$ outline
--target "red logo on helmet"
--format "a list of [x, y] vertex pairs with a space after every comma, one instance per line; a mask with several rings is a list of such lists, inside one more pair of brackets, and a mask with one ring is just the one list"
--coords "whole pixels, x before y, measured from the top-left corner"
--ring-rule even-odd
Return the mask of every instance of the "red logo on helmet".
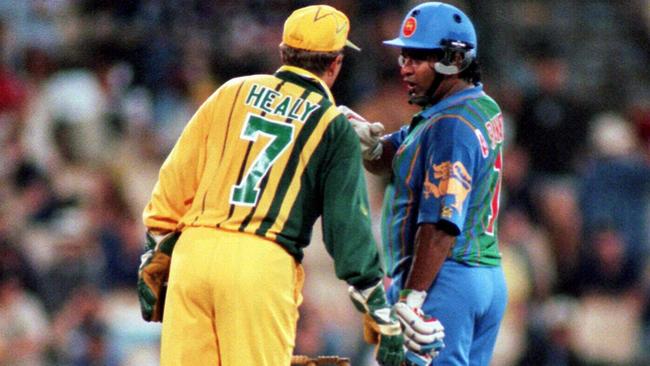
[[413, 17], [409, 17], [405, 22], [403, 26], [402, 32], [405, 37], [411, 37], [415, 32], [417, 27], [417, 23], [415, 18]]

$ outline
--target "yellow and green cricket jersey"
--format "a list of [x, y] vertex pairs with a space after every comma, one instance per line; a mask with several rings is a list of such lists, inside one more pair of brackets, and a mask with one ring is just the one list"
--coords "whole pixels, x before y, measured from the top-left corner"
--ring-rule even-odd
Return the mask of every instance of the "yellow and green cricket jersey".
[[199, 109], [189, 122], [161, 169], [152, 197], [143, 214], [145, 225], [150, 228], [178, 230], [188, 226], [203, 227], [254, 234], [277, 242], [299, 261], [303, 258], [303, 248], [309, 244], [314, 223], [322, 215], [323, 235], [328, 252], [334, 257], [337, 276], [353, 285], [362, 286], [378, 281], [383, 275], [378, 253], [371, 233], [366, 185], [362, 169], [358, 138], [345, 117], [338, 112], [327, 85], [312, 73], [296, 67], [283, 66], [273, 75], [256, 75], [232, 79], [219, 88]]

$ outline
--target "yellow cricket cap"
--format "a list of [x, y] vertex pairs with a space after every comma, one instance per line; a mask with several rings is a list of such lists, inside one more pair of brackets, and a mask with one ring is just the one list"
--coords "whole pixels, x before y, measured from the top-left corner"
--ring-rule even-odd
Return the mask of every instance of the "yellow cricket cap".
[[282, 40], [283, 44], [294, 48], [311, 51], [324, 52], [329, 52], [342, 50], [346, 46], [358, 51], [362, 50], [360, 48], [347, 39], [350, 28], [348, 18], [345, 14], [330, 6], [326, 5], [312, 5], [295, 10], [285, 21]]

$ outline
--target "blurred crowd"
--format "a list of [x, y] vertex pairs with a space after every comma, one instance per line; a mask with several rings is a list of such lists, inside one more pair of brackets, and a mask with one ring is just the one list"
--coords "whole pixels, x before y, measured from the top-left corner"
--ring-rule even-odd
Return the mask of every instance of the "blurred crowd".
[[[134, 286], [145, 233], [140, 218], [163, 160], [195, 109], [225, 80], [245, 74], [273, 72], [279, 65], [278, 45], [284, 19], [294, 9], [315, 1], [263, 0], [235, 1], [225, 0], [0, 0], [0, 365], [157, 365], [160, 325], [142, 322]], [[496, 348], [494, 365], [641, 365], [650, 363], [650, 49], [650, 0], [592, 1], [493, 0], [489, 1], [451, 1], [473, 18], [479, 35], [479, 54], [487, 90], [502, 106], [507, 125], [499, 231], [509, 290], [509, 305]], [[407, 104], [394, 52], [380, 43], [396, 35], [405, 12], [415, 1], [322, 1], [344, 10], [352, 21], [351, 39], [364, 48], [360, 54], [347, 53], [343, 71], [333, 91], [338, 103], [350, 106], [369, 119], [382, 121], [391, 132], [409, 121], [416, 108]], [[305, 259], [307, 278], [295, 353], [311, 355], [337, 354], [352, 357], [354, 365], [370, 364], [370, 349], [360, 339], [360, 318], [347, 299], [346, 285], [336, 279], [317, 231]], [[379, 234], [383, 180], [368, 175], [374, 223]]]

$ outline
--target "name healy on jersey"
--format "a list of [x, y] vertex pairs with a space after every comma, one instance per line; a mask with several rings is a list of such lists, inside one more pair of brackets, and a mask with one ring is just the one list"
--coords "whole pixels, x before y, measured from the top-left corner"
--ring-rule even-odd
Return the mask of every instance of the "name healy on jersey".
[[[500, 112], [494, 118], [484, 124], [487, 130], [490, 141], [490, 148], [495, 149], [497, 144], [503, 142], [504, 138], [503, 120], [503, 116]], [[475, 129], [474, 131], [480, 143], [482, 155], [485, 159], [488, 155], [489, 151], [488, 145], [483, 135], [479, 129]]]
[[253, 84], [245, 100], [246, 104], [270, 114], [301, 121], [303, 123], [308, 119], [310, 115], [320, 107], [318, 104], [312, 103], [308, 100], [300, 98], [295, 98], [289, 95], [285, 95], [277, 91], [258, 84]]

